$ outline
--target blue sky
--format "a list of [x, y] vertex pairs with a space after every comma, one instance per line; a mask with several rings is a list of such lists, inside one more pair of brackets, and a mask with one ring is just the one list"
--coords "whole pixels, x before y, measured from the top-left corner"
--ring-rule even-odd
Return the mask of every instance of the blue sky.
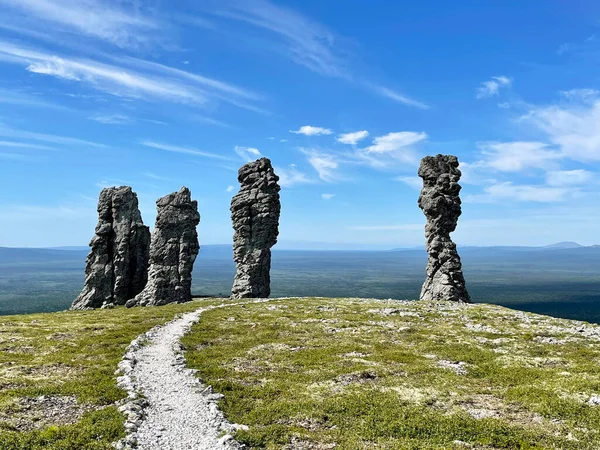
[[541, 245], [567, 240], [600, 245], [600, 185], [598, 176], [600, 157], [600, 3], [589, 1], [524, 1], [483, 2], [479, 0], [404, 2], [358, 0], [350, 2], [219, 0], [191, 1], [141, 0], [0, 0], [0, 246], [87, 245], [96, 222], [96, 201], [101, 187], [126, 184], [137, 191], [145, 223], [154, 224], [156, 198], [187, 185], [198, 200], [202, 219], [199, 228], [201, 244], [230, 243], [229, 202], [237, 189], [236, 168], [259, 155], [270, 157], [283, 184], [280, 247], [331, 247], [382, 248], [422, 245], [424, 217], [416, 204], [421, 181], [415, 176], [420, 158], [431, 153], [457, 154], [463, 171], [463, 213], [454, 240], [463, 245]]

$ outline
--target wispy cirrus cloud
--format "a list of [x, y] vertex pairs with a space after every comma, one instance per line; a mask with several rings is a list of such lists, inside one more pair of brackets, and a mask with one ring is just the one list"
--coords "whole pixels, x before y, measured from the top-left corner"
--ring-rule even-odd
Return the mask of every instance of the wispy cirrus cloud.
[[54, 147], [23, 142], [4, 141], [0, 141], [0, 147], [10, 148], [15, 149], [23, 149], [44, 150], [58, 150]]
[[500, 90], [501, 88], [510, 86], [512, 84], [512, 80], [505, 76], [495, 76], [489, 80], [481, 83], [480, 87], [476, 90], [476, 98], [479, 99], [489, 98], [490, 97], [499, 95]]
[[502, 201], [507, 201], [548, 203], [562, 202], [578, 192], [571, 188], [541, 185], [531, 185], [515, 184], [512, 182], [508, 181], [491, 185], [484, 188], [484, 194], [479, 194], [467, 195], [464, 200], [466, 203], [496, 203]]
[[[76, 33], [85, 36], [102, 40], [121, 47], [139, 47], [144, 45], [149, 41], [155, 41], [161, 26], [158, 20], [142, 9], [137, 2], [118, 2], [94, 0], [0, 0], [0, 11], [4, 8], [5, 14], [9, 14], [22, 30], [24, 34], [30, 35], [29, 29], [52, 27], [54, 32]], [[13, 30], [18, 31], [17, 26], [13, 26]]]
[[323, 152], [316, 149], [306, 149], [300, 149], [308, 158], [308, 162], [314, 169], [317, 173], [320, 179], [326, 182], [332, 182], [340, 180], [342, 178], [337, 170], [340, 168], [340, 162], [338, 157], [332, 154]]
[[103, 144], [86, 140], [71, 137], [48, 134], [16, 129], [0, 123], [0, 136], [8, 137], [12, 138], [29, 140], [40, 141], [49, 143], [73, 146], [77, 146], [101, 148], [108, 148], [108, 146]]
[[261, 152], [256, 148], [235, 145], [234, 149], [235, 153], [236, 153], [243, 159], [247, 162], [250, 162], [262, 157]]
[[60, 104], [51, 102], [44, 98], [39, 96], [30, 94], [16, 90], [11, 90], [0, 88], [0, 104], [6, 104], [53, 109], [67, 111], [70, 109]]
[[379, 85], [375, 84], [367, 83], [367, 87], [368, 87], [374, 92], [379, 95], [392, 100], [398, 103], [414, 107], [425, 110], [431, 108], [427, 104], [400, 93], [384, 86]]
[[91, 60], [57, 55], [41, 50], [18, 45], [5, 41], [0, 41], [0, 61], [24, 66], [28, 72], [55, 77], [84, 85], [115, 96], [144, 100], [165, 101], [187, 104], [193, 106], [202, 106], [211, 100], [227, 102], [236, 106], [262, 113], [267, 112], [246, 102], [250, 99], [259, 98], [259, 96], [224, 82], [155, 63], [147, 62], [134, 58], [115, 58], [119, 65]]
[[147, 147], [165, 151], [169, 152], [185, 154], [194, 156], [198, 156], [216, 159], [227, 160], [231, 160], [229, 157], [208, 152], [192, 147], [187, 147], [169, 144], [161, 143], [153, 141], [146, 140], [139, 143]]
[[282, 187], [286, 188], [294, 186], [300, 184], [308, 184], [313, 183], [315, 181], [308, 177], [305, 173], [298, 170], [295, 164], [292, 164], [285, 168], [283, 167], [275, 167], [274, 170], [279, 178], [279, 183]]
[[360, 141], [368, 137], [369, 133], [365, 129], [360, 131], [342, 134], [337, 138], [338, 142], [350, 145], [356, 145]]
[[556, 162], [562, 159], [563, 155], [560, 151], [554, 150], [547, 144], [540, 142], [516, 141], [514, 142], [498, 142], [480, 143], [479, 146], [482, 152], [483, 159], [477, 163], [480, 166], [486, 167], [503, 172], [519, 172], [525, 169], [548, 169], [556, 166]]
[[421, 178], [417, 176], [401, 176], [396, 178], [397, 181], [400, 181], [404, 183], [414, 190], [421, 190], [423, 186], [423, 182]]
[[549, 186], [575, 186], [588, 184], [594, 181], [597, 177], [595, 174], [587, 170], [581, 169], [574, 170], [550, 171], [546, 173], [546, 181]]
[[218, 3], [215, 9], [210, 13], [225, 19], [241, 22], [261, 30], [271, 36], [276, 38], [273, 49], [279, 53], [288, 57], [294, 62], [322, 75], [334, 77], [347, 77], [346, 60], [344, 52], [339, 50], [336, 44], [341, 38], [323, 25], [293, 10], [265, 0], [245, 1], [233, 1], [227, 0]]
[[330, 200], [334, 198], [336, 194], [328, 193], [325, 193], [321, 194], [322, 199], [326, 200]]
[[393, 132], [383, 136], [375, 137], [372, 144], [364, 148], [356, 149], [350, 157], [357, 163], [368, 166], [375, 169], [385, 170], [402, 165], [418, 166], [420, 155], [417, 149], [417, 144], [428, 139], [428, 134], [421, 132], [403, 131], [405, 132]]
[[532, 106], [527, 113], [520, 117], [520, 122], [525, 125], [533, 126], [535, 130], [544, 134], [550, 144], [554, 145], [566, 158], [584, 162], [600, 161], [600, 116], [600, 96], [597, 90], [589, 89], [577, 89], [560, 93], [567, 102], [559, 102], [550, 105]]
[[411, 146], [428, 138], [427, 134], [423, 132], [408, 132], [395, 132], [382, 136], [374, 138], [373, 144], [365, 149], [368, 153], [392, 153]]
[[125, 115], [119, 114], [101, 114], [90, 117], [90, 119], [103, 124], [114, 125], [123, 125], [130, 124], [135, 121], [130, 117]]
[[323, 24], [294, 10], [267, 0], [239, 1], [233, 0], [223, 0], [216, 3], [208, 3], [216, 7], [206, 11], [222, 19], [243, 23], [266, 34], [271, 45], [264, 45], [265, 41], [261, 39], [261, 49], [267, 48], [290, 59], [295, 63], [323, 76], [344, 79], [376, 94], [401, 104], [428, 110], [428, 105], [384, 86], [373, 83], [353, 73], [351, 61], [357, 57], [352, 49], [355, 45]]

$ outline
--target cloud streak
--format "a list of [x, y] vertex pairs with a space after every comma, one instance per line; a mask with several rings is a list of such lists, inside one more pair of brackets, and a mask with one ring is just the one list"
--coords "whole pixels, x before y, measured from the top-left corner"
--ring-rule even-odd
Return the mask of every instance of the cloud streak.
[[[227, 83], [159, 64], [128, 57], [116, 59], [120, 64], [116, 65], [85, 59], [58, 56], [39, 50], [17, 45], [4, 41], [0, 41], [0, 61], [24, 66], [28, 72], [54, 77], [85, 85], [115, 96], [144, 100], [165, 101], [187, 104], [193, 106], [202, 106], [210, 100], [224, 101], [239, 107], [263, 113], [267, 112], [246, 102], [250, 99], [260, 98], [259, 96], [243, 89]], [[140, 70], [146, 70], [143, 74]]]
[[[157, 20], [133, 7], [129, 8], [118, 6], [119, 3], [94, 0], [0, 0], [0, 5], [10, 10], [14, 18], [19, 11], [25, 16], [21, 26], [25, 35], [29, 28], [45, 28], [38, 26], [31, 26], [38, 22], [53, 25], [56, 32], [65, 31], [102, 40], [124, 48], [136, 48], [143, 45], [153, 38], [161, 27]], [[123, 2], [119, 4], [127, 6], [128, 2]]]
[[142, 141], [141, 145], [152, 148], [164, 151], [204, 157], [216, 159], [227, 160], [232, 160], [225, 156], [203, 151], [193, 147], [186, 147], [168, 144], [161, 143], [152, 141]]

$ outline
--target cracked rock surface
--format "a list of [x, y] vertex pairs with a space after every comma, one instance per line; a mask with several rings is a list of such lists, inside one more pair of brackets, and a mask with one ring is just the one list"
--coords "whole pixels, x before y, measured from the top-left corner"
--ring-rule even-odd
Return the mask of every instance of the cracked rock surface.
[[279, 177], [275, 174], [269, 159], [263, 158], [240, 167], [238, 174], [238, 179], [241, 185], [239, 193], [234, 196], [231, 203], [231, 214], [234, 231], [233, 245], [234, 259], [237, 269], [232, 290], [232, 298], [267, 298], [270, 294], [271, 247], [277, 243], [279, 219], [281, 209], [279, 191]]
[[97, 208], [99, 217], [94, 236], [90, 243], [91, 249], [86, 261], [84, 288], [72, 305], [72, 309], [89, 309], [122, 305], [143, 290], [147, 280], [150, 240], [150, 230], [143, 223], [139, 209], [137, 195], [127, 186], [106, 188], [101, 191]]
[[456, 229], [458, 219], [461, 214], [461, 201], [459, 195], [461, 188], [459, 182], [461, 174], [457, 157], [450, 155], [438, 155], [423, 157], [418, 173], [423, 180], [423, 186], [418, 203], [427, 219], [425, 230], [428, 261], [425, 280], [420, 296], [421, 300], [445, 300], [470, 303], [470, 297], [467, 291], [463, 274], [461, 261], [454, 243], [449, 234]]
[[126, 307], [139, 306], [156, 306], [171, 303], [183, 303], [191, 300], [192, 269], [200, 247], [196, 228], [200, 221], [197, 205], [197, 201], [191, 199], [191, 193], [188, 188], [183, 187], [177, 192], [172, 193], [157, 200], [157, 216], [150, 249], [150, 266], [148, 274], [148, 281], [144, 290], [133, 299], [126, 302]]

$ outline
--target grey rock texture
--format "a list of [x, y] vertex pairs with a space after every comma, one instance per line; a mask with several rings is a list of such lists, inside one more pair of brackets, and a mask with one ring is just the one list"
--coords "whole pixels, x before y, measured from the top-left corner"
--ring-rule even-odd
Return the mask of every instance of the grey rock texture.
[[150, 241], [150, 230], [143, 223], [139, 209], [137, 195], [127, 186], [106, 188], [101, 191], [97, 208], [99, 217], [94, 236], [90, 243], [91, 250], [86, 261], [84, 288], [72, 305], [72, 309], [88, 309], [121, 305], [142, 291], [147, 281]]
[[459, 195], [462, 186], [458, 184], [461, 174], [457, 157], [449, 155], [438, 155], [434, 157], [428, 156], [422, 159], [418, 174], [423, 180], [423, 186], [418, 203], [427, 219], [425, 230], [428, 261], [425, 281], [420, 296], [421, 300], [445, 300], [470, 303], [470, 297], [466, 289], [461, 262], [455, 243], [451, 240], [450, 235], [456, 228], [458, 219], [461, 214], [461, 201]]
[[231, 214], [234, 231], [233, 246], [234, 258], [237, 268], [232, 293], [232, 298], [267, 298], [270, 294], [271, 247], [275, 245], [277, 241], [280, 212], [279, 179], [275, 173], [269, 159], [263, 158], [240, 167], [238, 174], [238, 179], [241, 185], [239, 193], [234, 196], [231, 203]]
[[198, 234], [196, 228], [200, 221], [196, 200], [191, 201], [191, 191], [183, 186], [180, 191], [172, 193], [157, 200], [157, 215], [155, 227], [153, 232], [150, 253], [150, 266], [147, 285], [141, 293], [126, 303], [126, 307], [139, 306], [156, 306], [171, 303], [183, 303], [191, 300], [192, 269], [199, 250]]

